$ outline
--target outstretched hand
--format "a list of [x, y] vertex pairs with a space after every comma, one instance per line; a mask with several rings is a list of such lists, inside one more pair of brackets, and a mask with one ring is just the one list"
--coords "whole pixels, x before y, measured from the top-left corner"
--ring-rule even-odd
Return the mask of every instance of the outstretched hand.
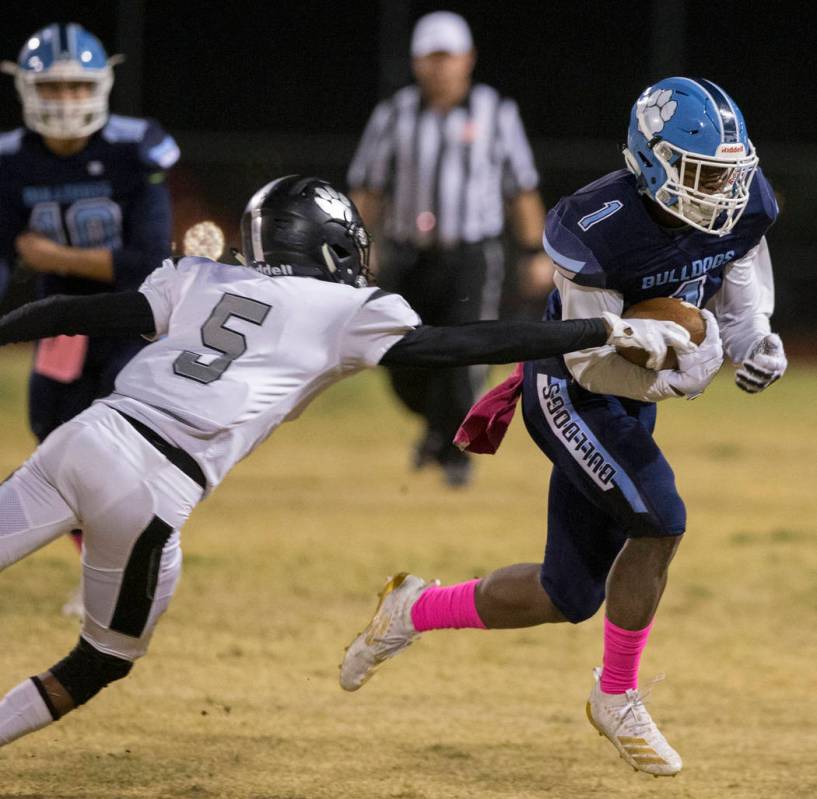
[[681, 326], [673, 322], [645, 319], [623, 319], [610, 312], [604, 312], [603, 316], [610, 331], [607, 343], [618, 348], [627, 347], [641, 349], [647, 352], [649, 356], [645, 365], [647, 369], [659, 370], [665, 359], [669, 348], [674, 349], [678, 355], [693, 351], [695, 346], [691, 341], [689, 333]]

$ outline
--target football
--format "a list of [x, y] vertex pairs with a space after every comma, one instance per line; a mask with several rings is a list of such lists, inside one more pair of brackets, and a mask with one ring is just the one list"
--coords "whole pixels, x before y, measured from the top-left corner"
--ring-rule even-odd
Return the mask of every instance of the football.
[[[646, 300], [631, 306], [622, 314], [622, 318], [650, 319], [675, 322], [689, 331], [693, 343], [700, 344], [704, 339], [706, 332], [706, 324], [698, 308], [691, 304], [677, 298], [659, 297]], [[644, 350], [635, 348], [617, 348], [618, 354], [632, 363], [644, 367], [649, 354]], [[670, 349], [660, 369], [678, 369], [678, 360], [674, 350]]]

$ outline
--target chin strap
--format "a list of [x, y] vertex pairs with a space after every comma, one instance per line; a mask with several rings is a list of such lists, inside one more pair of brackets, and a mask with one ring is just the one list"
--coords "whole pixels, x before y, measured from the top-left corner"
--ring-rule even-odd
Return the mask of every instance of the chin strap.
[[624, 146], [622, 152], [626, 165], [630, 172], [639, 177], [641, 176], [641, 169], [637, 160], [628, 148]]

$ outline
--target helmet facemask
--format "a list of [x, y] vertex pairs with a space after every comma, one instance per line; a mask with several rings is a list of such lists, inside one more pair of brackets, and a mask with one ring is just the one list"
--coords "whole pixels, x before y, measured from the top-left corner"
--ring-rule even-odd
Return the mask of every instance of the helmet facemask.
[[751, 185], [759, 160], [748, 136], [742, 114], [734, 102], [719, 86], [705, 79], [671, 77], [662, 80], [644, 90], [632, 108], [624, 157], [628, 169], [636, 176], [639, 191], [647, 195], [664, 210], [693, 228], [712, 235], [722, 236], [733, 229], [748, 205]]
[[[113, 67], [124, 59], [121, 55], [108, 56], [100, 41], [91, 33], [75, 23], [55, 23], [35, 32], [26, 41], [16, 62], [0, 62], [0, 71], [12, 75], [23, 107], [23, 116], [26, 127], [46, 137], [56, 139], [77, 139], [89, 136], [104, 126], [109, 116], [108, 102], [113, 83]], [[40, 88], [49, 84], [54, 87], [50, 92], [41, 92]]]
[[[15, 83], [22, 102], [25, 126], [44, 136], [59, 139], [69, 139], [86, 137], [103, 127], [108, 117], [108, 101], [113, 82], [113, 73], [110, 66], [95, 70], [86, 69], [67, 61], [55, 65], [45, 73], [38, 73], [25, 70], [17, 70]], [[90, 94], [84, 98], [58, 99], [46, 99], [41, 96], [37, 85], [62, 82], [88, 84]]]
[[[372, 277], [369, 269], [370, 237], [364, 226], [353, 222], [339, 223], [345, 230], [345, 241], [332, 243], [324, 242], [321, 246], [321, 254], [326, 264], [329, 276], [334, 280], [362, 288], [367, 286]], [[350, 280], [348, 275], [357, 270], [357, 275]]]
[[758, 158], [750, 144], [749, 152], [741, 145], [723, 145], [722, 149], [734, 149], [736, 153], [725, 153], [720, 156], [709, 157], [681, 149], [667, 141], [658, 140], [651, 147], [654, 156], [664, 169], [667, 180], [655, 193], [655, 199], [662, 208], [696, 229], [712, 234], [725, 235], [736, 225], [748, 203], [750, 185], [758, 164]]

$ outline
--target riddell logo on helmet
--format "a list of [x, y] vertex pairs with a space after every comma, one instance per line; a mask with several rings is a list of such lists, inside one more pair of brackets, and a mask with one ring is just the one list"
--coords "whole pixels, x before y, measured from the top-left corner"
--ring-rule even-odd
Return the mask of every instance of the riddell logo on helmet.
[[267, 276], [294, 276], [294, 271], [292, 265], [288, 264], [270, 265], [264, 262], [257, 262], [253, 264], [253, 268], [257, 271]]
[[744, 152], [745, 149], [743, 144], [735, 144], [731, 145], [721, 145], [718, 149], [719, 153], [723, 154], [726, 153], [735, 153]]

